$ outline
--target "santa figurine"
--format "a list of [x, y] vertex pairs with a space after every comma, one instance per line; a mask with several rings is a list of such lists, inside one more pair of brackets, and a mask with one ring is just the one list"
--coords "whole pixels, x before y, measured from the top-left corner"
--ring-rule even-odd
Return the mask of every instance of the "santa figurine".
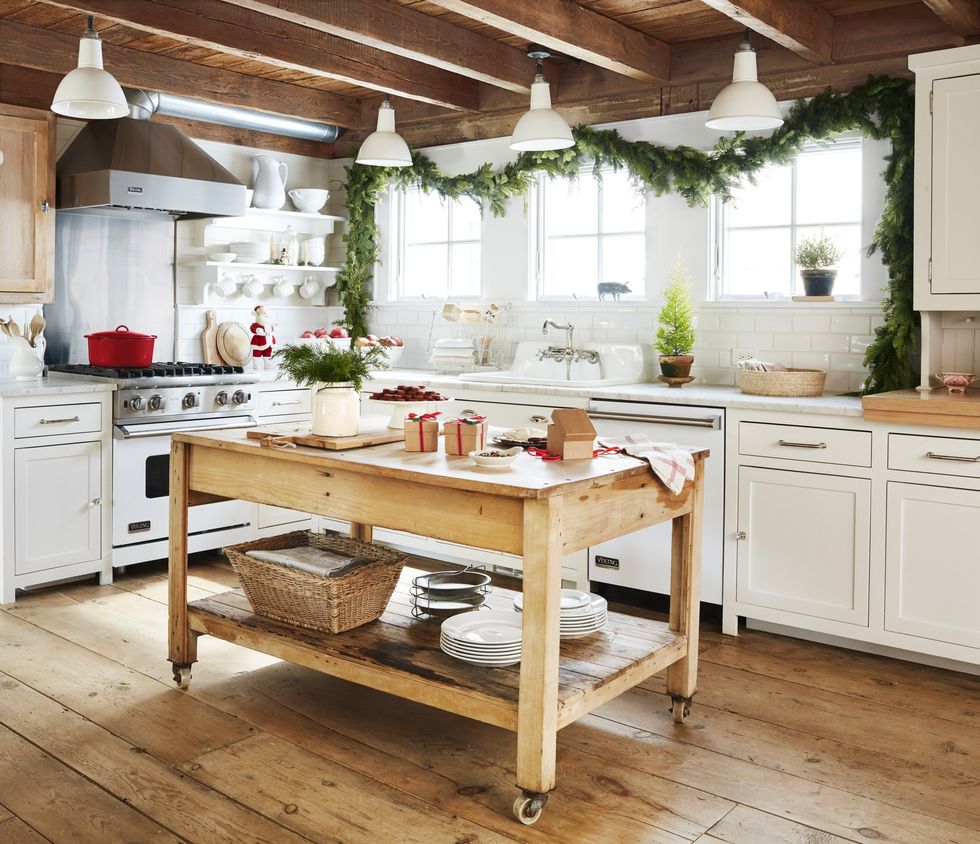
[[265, 369], [272, 355], [276, 339], [274, 335], [277, 326], [273, 324], [271, 318], [263, 305], [257, 305], [254, 309], [253, 322], [250, 326], [253, 363], [255, 370]]

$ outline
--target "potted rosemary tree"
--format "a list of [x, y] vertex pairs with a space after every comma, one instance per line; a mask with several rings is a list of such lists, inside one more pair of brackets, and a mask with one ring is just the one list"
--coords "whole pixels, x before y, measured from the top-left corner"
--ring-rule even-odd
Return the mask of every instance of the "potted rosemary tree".
[[793, 258], [799, 268], [806, 296], [831, 296], [837, 272], [837, 268], [842, 252], [830, 237], [822, 231], [820, 235], [801, 239], [794, 250]]
[[312, 433], [319, 436], [353, 436], [357, 434], [360, 412], [359, 391], [371, 370], [387, 368], [387, 352], [384, 347], [358, 348], [339, 348], [332, 343], [316, 344], [286, 345], [274, 354], [280, 371], [279, 377], [287, 376], [297, 384], [313, 388]]
[[691, 354], [696, 338], [694, 308], [691, 298], [691, 283], [690, 274], [679, 255], [672, 269], [669, 282], [664, 291], [664, 304], [660, 311], [658, 319], [660, 324], [656, 336], [656, 347], [659, 353], [659, 363], [663, 378], [660, 380], [675, 379], [689, 379], [694, 358]]

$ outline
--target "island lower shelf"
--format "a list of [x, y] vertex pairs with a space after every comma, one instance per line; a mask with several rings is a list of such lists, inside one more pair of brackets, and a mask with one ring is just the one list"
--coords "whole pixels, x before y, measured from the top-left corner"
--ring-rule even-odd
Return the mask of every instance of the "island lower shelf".
[[[352, 682], [511, 730], [516, 730], [521, 666], [490, 668], [471, 665], [448, 656], [439, 649], [440, 622], [413, 618], [408, 588], [418, 571], [406, 568], [382, 618], [342, 634], [322, 633], [257, 616], [239, 589], [191, 602], [188, 606], [188, 624], [193, 631], [226, 640]], [[557, 726], [566, 725], [682, 658], [686, 651], [686, 636], [670, 631], [666, 623], [610, 612], [606, 628], [585, 638], [561, 641]], [[513, 591], [495, 588], [488, 604], [493, 609], [512, 609]]]

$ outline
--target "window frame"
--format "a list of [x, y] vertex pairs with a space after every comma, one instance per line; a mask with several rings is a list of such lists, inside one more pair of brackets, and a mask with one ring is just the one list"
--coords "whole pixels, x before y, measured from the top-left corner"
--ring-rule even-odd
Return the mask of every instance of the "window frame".
[[[790, 242], [789, 269], [791, 285], [789, 294], [778, 294], [778, 298], [768, 298], [763, 290], [755, 294], [734, 294], [726, 292], [724, 284], [725, 252], [725, 204], [718, 195], [713, 195], [710, 204], [709, 229], [710, 233], [711, 287], [711, 301], [736, 303], [757, 302], [792, 301], [792, 296], [802, 295], [803, 291], [798, 269], [791, 255], [797, 244], [798, 230], [819, 227], [826, 230], [857, 226], [863, 230], [866, 199], [863, 188], [864, 146], [862, 136], [847, 135], [825, 142], [815, 142], [805, 145], [789, 165], [791, 170], [790, 221], [788, 226], [763, 225], [738, 227], [738, 231], [790, 228]], [[856, 149], [862, 157], [862, 175], [860, 192], [861, 216], [855, 221], [828, 223], [810, 223], [802, 224], [797, 222], [797, 159], [802, 155], [842, 150], [840, 149]], [[864, 300], [864, 267], [862, 266], [858, 292], [845, 294], [834, 293], [836, 299], [851, 302]]]
[[[546, 234], [546, 223], [547, 203], [545, 198], [549, 176], [539, 173], [529, 194], [529, 245], [528, 302], [578, 302], [589, 304], [599, 302], [598, 293], [588, 298], [581, 298], [575, 293], [568, 295], [544, 294], [546, 245], [549, 238]], [[626, 294], [622, 300], [607, 300], [608, 304], [618, 303], [627, 304], [646, 301], [649, 281], [647, 269], [647, 251], [649, 247], [647, 194], [639, 194], [643, 212], [643, 224], [640, 229], [622, 232], [602, 232], [604, 179], [596, 179], [598, 183], [596, 217], [596, 231], [583, 234], [560, 235], [550, 238], [554, 240], [594, 237], [597, 241], [597, 270], [602, 273], [604, 240], [620, 237], [642, 236], [644, 243], [644, 265], [642, 271], [643, 291]], [[595, 178], [593, 166], [585, 165], [578, 172], [578, 178]], [[618, 173], [612, 167], [602, 168], [602, 174]]]
[[[406, 203], [409, 190], [426, 193], [417, 187], [401, 189], [392, 186], [388, 188], [391, 213], [391, 226], [395, 233], [395, 248], [391, 258], [392, 270], [389, 286], [389, 301], [413, 303], [432, 301], [479, 301], [483, 296], [483, 270], [482, 263], [483, 227], [481, 218], [479, 237], [475, 239], [452, 239], [454, 206], [458, 202], [476, 202], [466, 197], [455, 200], [448, 198], [443, 199], [447, 206], [447, 224], [444, 238], [422, 241], [410, 245], [446, 246], [447, 274], [447, 289], [444, 295], [431, 295], [409, 296], [404, 293], [404, 276], [406, 265], [407, 236], [406, 225]], [[453, 248], [457, 245], [475, 245], [479, 248], [480, 262], [479, 292], [471, 294], [457, 294], [453, 292]]]

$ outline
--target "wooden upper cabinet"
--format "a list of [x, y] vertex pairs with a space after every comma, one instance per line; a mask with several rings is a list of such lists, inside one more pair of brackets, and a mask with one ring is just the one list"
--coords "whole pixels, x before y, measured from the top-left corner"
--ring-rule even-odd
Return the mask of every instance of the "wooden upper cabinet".
[[52, 300], [53, 287], [55, 228], [55, 116], [49, 112], [0, 104], [0, 151], [4, 155], [0, 167], [0, 303], [46, 303]]

